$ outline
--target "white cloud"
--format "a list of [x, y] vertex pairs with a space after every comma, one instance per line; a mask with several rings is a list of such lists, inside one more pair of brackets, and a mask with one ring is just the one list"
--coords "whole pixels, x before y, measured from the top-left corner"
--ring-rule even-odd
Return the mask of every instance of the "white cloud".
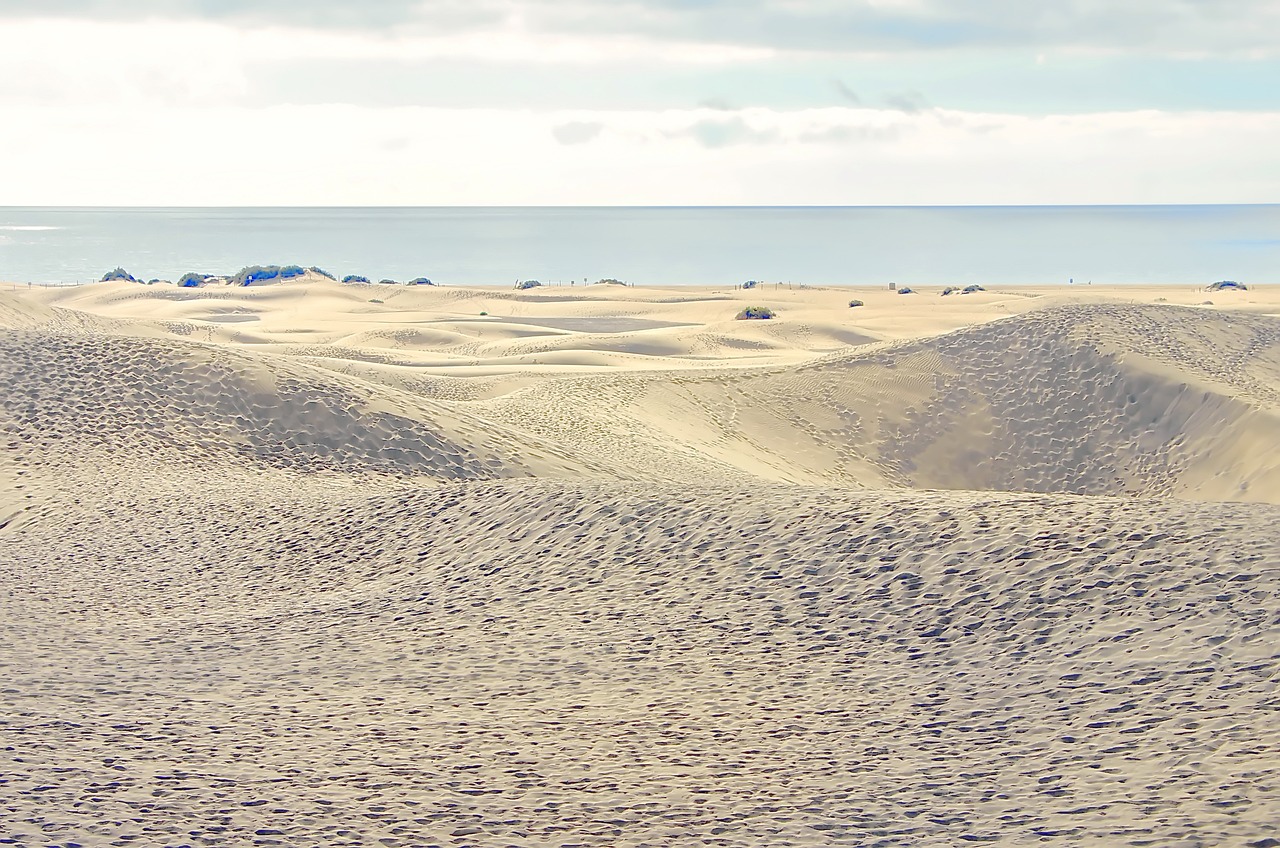
[[5, 22], [0, 28], [0, 104], [6, 101], [101, 103], [105, 100], [127, 103], [149, 101], [167, 104], [226, 104], [242, 100], [251, 93], [253, 74], [263, 67], [350, 60], [400, 63], [447, 59], [502, 65], [559, 65], [571, 67], [625, 63], [706, 66], [763, 61], [776, 53], [768, 48], [662, 41], [632, 35], [536, 35], [517, 28], [448, 34], [300, 29], [274, 25], [238, 28], [226, 23], [192, 20], [137, 23], [85, 20], [32, 19]]
[[[0, 109], [23, 105], [65, 105], [89, 109], [182, 108], [182, 119], [198, 126], [213, 126], [213, 116], [192, 115], [190, 108], [262, 105], [258, 92], [269, 89], [273, 71], [320, 68], [330, 62], [369, 62], [378, 72], [330, 96], [321, 76], [296, 75], [294, 88], [269, 94], [269, 99], [321, 103], [364, 98], [377, 104], [380, 82], [412, 75], [408, 69], [436, 59], [507, 68], [515, 75], [532, 66], [563, 68], [562, 74], [581, 74], [584, 68], [625, 64], [638, 70], [663, 63], [705, 68], [764, 60], [774, 52], [768, 49], [666, 42], [627, 36], [592, 37], [577, 35], [538, 37], [519, 31], [442, 35], [285, 28], [273, 25], [238, 29], [229, 24], [194, 20], [132, 22], [33, 19], [4, 22], [0, 27]], [[467, 78], [455, 70], [461, 100], [465, 100]], [[187, 130], [175, 116], [168, 130]]]
[[602, 123], [591, 121], [570, 121], [565, 123], [553, 126], [551, 130], [553, 136], [559, 143], [567, 145], [586, 143], [596, 138], [605, 127]]
[[[889, 110], [838, 108], [784, 111], [762, 109], [558, 112], [322, 106], [251, 109], [235, 106], [168, 110], [23, 106], [9, 109], [9, 119], [25, 131], [0, 136], [0, 205], [122, 205], [825, 204], [1267, 202], [1280, 194], [1273, 152], [1280, 143], [1280, 114], [1134, 112], [1036, 118], [933, 110], [910, 114]], [[590, 137], [567, 147], [554, 132], [569, 125], [590, 126]], [[727, 124], [731, 131], [708, 138], [707, 122]]]
[[0, 26], [0, 105], [9, 102], [46, 103], [125, 104], [149, 103], [217, 104], [233, 101], [245, 95], [249, 86], [241, 55], [241, 42], [236, 32], [222, 27], [184, 23], [154, 23], [146, 26], [65, 21], [23, 21]]
[[[1280, 196], [1280, 172], [1273, 165], [1280, 127], [1278, 113], [1123, 111], [1037, 117], [937, 108], [908, 85], [866, 89], [866, 80], [817, 75], [812, 86], [829, 94], [832, 108], [739, 108], [744, 86], [731, 98], [717, 98], [713, 84], [746, 66], [764, 83], [776, 68], [794, 68], [787, 50], [856, 49], [894, 40], [858, 27], [902, 25], [897, 42], [921, 53], [951, 43], [982, 44], [1002, 13], [1011, 32], [1035, 30], [1039, 42], [1107, 47], [1118, 35], [1084, 36], [1110, 22], [1132, 33], [1144, 21], [1159, 23], [1159, 49], [1187, 48], [1188, 38], [1170, 36], [1199, 19], [1203, 4], [1172, 0], [1167, 8], [1142, 0], [1124, 10], [1080, 2], [1051, 14], [1005, 0], [987, 0], [958, 15], [933, 0], [892, 0], [847, 4], [833, 0], [793, 0], [789, 4], [632, 2], [609, 7], [582, 1], [554, 6], [534, 0], [502, 0], [469, 11], [457, 2], [387, 5], [356, 29], [288, 26], [283, 11], [299, 3], [239, 4], [250, 19], [172, 16], [165, 20], [5, 19], [0, 29], [0, 103], [9, 131], [0, 136], [0, 205], [104, 204], [842, 204], [1153, 202], [1269, 202]], [[466, 89], [476, 68], [500, 69], [489, 85], [518, 85], [533, 65], [546, 72], [537, 83], [554, 94], [556, 82], [625, 67], [638, 79], [660, 65], [696, 69], [710, 90], [667, 92], [673, 104], [705, 103], [701, 108], [565, 109], [550, 95], [543, 110], [474, 108]], [[371, 88], [430, 58], [457, 60], [443, 84], [461, 89], [458, 108], [379, 106]], [[1247, 0], [1224, 0], [1222, 20], [1207, 29], [1202, 47], [1250, 41], [1232, 34], [1250, 13], [1264, 29], [1279, 16]], [[381, 76], [360, 77], [346, 92], [361, 102], [346, 106], [309, 71], [333, 60], [379, 63]], [[259, 97], [264, 69], [307, 69], [299, 88]], [[319, 2], [312, 10], [318, 23], [366, 13]], [[69, 1], [29, 8], [72, 9]], [[0, 18], [16, 4], [0, 0]], [[290, 105], [291, 95], [314, 105]]]
[[1228, 51], [1273, 56], [1280, 52], [1280, 7], [1272, 0], [1127, 0], [1118, 3], [1095, 0], [1056, 0], [1050, 4], [1018, 0], [786, 0], [745, 0], [691, 3], [678, 0], [525, 0], [517, 4], [528, 27], [547, 32], [642, 32], [666, 39], [713, 41], [726, 44], [766, 46], [780, 50], [849, 53], [1009, 48], [1107, 49], [1140, 54], [1210, 54]]
[[1133, 53], [1271, 55], [1280, 54], [1280, 7], [1272, 0], [1056, 0], [1051, 3], [1011, 0], [749, 0], [692, 3], [684, 0], [310, 0], [0, 0], [0, 19], [20, 20], [37, 16], [114, 21], [210, 21], [243, 28], [270, 26], [397, 36], [414, 33], [438, 40], [456, 39], [467, 50], [518, 35], [517, 44], [548, 45], [554, 54], [558, 38], [577, 45], [643, 35], [649, 43], [706, 44], [794, 51], [857, 52], [1008, 48], [1103, 48]]

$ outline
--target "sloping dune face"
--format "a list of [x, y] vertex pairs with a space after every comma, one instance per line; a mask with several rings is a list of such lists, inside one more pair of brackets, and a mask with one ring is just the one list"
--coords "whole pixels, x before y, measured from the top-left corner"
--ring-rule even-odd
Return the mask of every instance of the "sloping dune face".
[[744, 474], [776, 481], [841, 485], [1111, 495], [1280, 502], [1280, 449], [1275, 449], [1280, 420], [1280, 319], [1155, 306], [1062, 306], [887, 348], [838, 354], [805, 365], [767, 369], [569, 378], [551, 381], [482, 403], [485, 414], [561, 442], [639, 475], [673, 471], [681, 476], [726, 480]]
[[197, 458], [214, 463], [237, 461], [254, 466], [304, 471], [424, 475], [434, 479], [477, 479], [584, 471], [578, 463], [541, 446], [525, 444], [518, 435], [456, 411], [293, 362], [265, 360], [244, 352], [185, 342], [41, 330], [0, 330], [0, 409], [10, 421], [10, 430], [29, 450], [50, 453], [72, 462], [84, 450], [121, 451], [143, 456], [155, 452], [172, 460]]
[[746, 293], [609, 293], [578, 308], [574, 296], [375, 290], [319, 284], [259, 292], [123, 289], [0, 294], [0, 841], [18, 845], [651, 846], [1061, 844], [1272, 846], [1280, 795], [1280, 319], [1267, 304], [1233, 311], [1105, 301], [1043, 307], [1031, 296], [913, 299], [871, 292], [855, 311], [844, 292], [797, 292], [775, 322], [733, 322]]
[[1280, 320], [1158, 307], [1075, 306], [1040, 312], [957, 332], [869, 356], [853, 354], [754, 382], [755, 402], [789, 410], [796, 421], [824, 415], [822, 436], [859, 445], [890, 474], [913, 487], [1099, 494], [1173, 495], [1207, 499], [1280, 500], [1280, 451], [1260, 456], [1257, 451], [1280, 432]]
[[[6, 803], [0, 814], [8, 832], [99, 843], [232, 844], [267, 836], [282, 844], [930, 844], [1033, 841], [1053, 835], [1080, 844], [1244, 844], [1273, 826], [1277, 756], [1275, 621], [1280, 612], [1274, 508], [956, 493], [869, 493], [777, 487], [699, 488], [545, 482], [456, 484], [425, 490], [402, 483], [380, 495], [303, 483], [268, 502], [244, 502], [240, 482], [227, 478], [208, 488], [172, 477], [143, 500], [74, 503], [9, 537], [0, 612], [23, 659], [6, 659]], [[104, 526], [129, 533], [102, 545]]]

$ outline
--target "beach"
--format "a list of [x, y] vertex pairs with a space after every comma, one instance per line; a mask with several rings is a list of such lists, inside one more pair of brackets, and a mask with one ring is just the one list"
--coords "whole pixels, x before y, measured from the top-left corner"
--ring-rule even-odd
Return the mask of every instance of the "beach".
[[[1280, 809], [1280, 695], [1275, 644], [1280, 588], [1280, 287], [1209, 291], [1193, 286], [1000, 286], [942, 295], [943, 287], [691, 286], [559, 285], [527, 289], [344, 284], [314, 275], [248, 288], [114, 282], [49, 288], [0, 283], [0, 547], [0, 705], [0, 834], [16, 845], [647, 846], [1060, 844], [1271, 846]], [[748, 306], [772, 310], [771, 320], [738, 320]]]

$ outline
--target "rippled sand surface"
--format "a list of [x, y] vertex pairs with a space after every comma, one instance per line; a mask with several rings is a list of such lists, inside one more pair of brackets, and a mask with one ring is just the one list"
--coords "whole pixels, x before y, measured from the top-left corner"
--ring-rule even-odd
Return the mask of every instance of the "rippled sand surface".
[[[258, 289], [104, 286], [0, 293], [0, 621], [0, 841], [12, 845], [554, 846], [577, 845], [1271, 845], [1280, 816], [1280, 298], [1268, 290], [1206, 294], [1188, 290], [1010, 291], [954, 296], [782, 288], [756, 292], [596, 287], [525, 292], [346, 287], [311, 280]], [[733, 321], [741, 307], [772, 306], [775, 321]]]

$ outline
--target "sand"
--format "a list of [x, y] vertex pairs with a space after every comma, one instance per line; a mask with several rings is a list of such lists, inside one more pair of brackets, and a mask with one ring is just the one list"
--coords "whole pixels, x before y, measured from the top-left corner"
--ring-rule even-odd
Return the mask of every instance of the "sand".
[[[593, 286], [526, 291], [341, 285], [312, 279], [245, 289], [100, 284], [60, 290], [0, 285], [0, 613], [0, 845], [564, 846], [569, 845], [1274, 845], [1280, 810], [1280, 290], [1206, 293], [1189, 288], [1012, 288], [969, 295], [775, 287], [754, 291]], [[747, 304], [777, 309], [774, 321], [733, 321]]]

